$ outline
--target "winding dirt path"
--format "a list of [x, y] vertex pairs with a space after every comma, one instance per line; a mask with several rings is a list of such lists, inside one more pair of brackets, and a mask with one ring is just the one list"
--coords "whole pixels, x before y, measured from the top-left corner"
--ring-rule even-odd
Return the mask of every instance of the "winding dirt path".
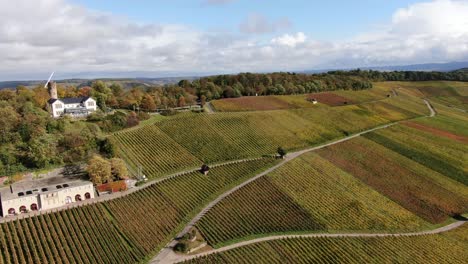
[[436, 114], [436, 112], [434, 108], [430, 102], [426, 99], [423, 99], [423, 100], [429, 109], [430, 110], [430, 114], [429, 117], [434, 117]]
[[[402, 121], [396, 121], [398, 122], [391, 123], [366, 130], [356, 134], [340, 139], [314, 147], [295, 152], [288, 154], [284, 160], [276, 165], [266, 170], [250, 179], [218, 196], [215, 200], [212, 201], [196, 215], [174, 239], [161, 250], [157, 256], [150, 261], [150, 263], [173, 263], [180, 261], [178, 255], [173, 252], [173, 247], [177, 244], [177, 240], [187, 234], [203, 216], [217, 204], [225, 198], [241, 188], [258, 179], [272, 172], [278, 168], [284, 165], [288, 162], [306, 153], [337, 144], [341, 143], [371, 132], [399, 124]], [[423, 100], [430, 111], [429, 117], [435, 116], [436, 112], [428, 100], [424, 99]], [[248, 243], [248, 241], [240, 243]]]
[[430, 230], [417, 232], [403, 233], [346, 233], [340, 234], [320, 233], [300, 235], [279, 235], [264, 237], [246, 241], [241, 242], [220, 248], [204, 252], [199, 254], [193, 255], [180, 255], [173, 253], [168, 260], [172, 261], [167, 263], [174, 263], [192, 259], [208, 255], [222, 252], [241, 247], [257, 243], [270, 241], [275, 240], [294, 238], [307, 238], [330, 237], [334, 238], [341, 237], [394, 237], [415, 236], [432, 235], [441, 233], [449, 231], [457, 228], [463, 225], [466, 221], [459, 221], [436, 229]]

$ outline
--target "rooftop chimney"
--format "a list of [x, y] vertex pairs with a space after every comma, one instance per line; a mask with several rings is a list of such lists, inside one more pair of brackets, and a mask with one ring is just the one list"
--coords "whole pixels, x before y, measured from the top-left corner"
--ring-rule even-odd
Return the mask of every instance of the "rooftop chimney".
[[58, 99], [56, 84], [55, 82], [51, 81], [48, 84], [48, 90], [50, 98], [51, 99]]

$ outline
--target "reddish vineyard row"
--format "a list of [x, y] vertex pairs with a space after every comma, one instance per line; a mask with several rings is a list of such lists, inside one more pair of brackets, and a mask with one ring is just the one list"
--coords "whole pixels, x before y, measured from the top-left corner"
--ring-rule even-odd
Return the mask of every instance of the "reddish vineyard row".
[[405, 166], [405, 162], [410, 165], [403, 157], [363, 137], [337, 145], [328, 147], [318, 151], [319, 155], [327, 159], [340, 168], [350, 173], [370, 186], [426, 220], [435, 223], [440, 223], [446, 220], [450, 216], [463, 213], [467, 211], [468, 199], [464, 195], [452, 192], [438, 184], [426, 174], [423, 167]]

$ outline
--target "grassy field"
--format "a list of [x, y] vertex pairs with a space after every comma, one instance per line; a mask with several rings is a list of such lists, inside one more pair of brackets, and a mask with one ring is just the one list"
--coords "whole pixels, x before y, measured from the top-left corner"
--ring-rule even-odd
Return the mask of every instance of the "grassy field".
[[468, 258], [468, 239], [468, 224], [446, 233], [432, 235], [405, 237], [350, 238], [294, 238], [257, 243], [188, 261], [183, 263], [291, 263], [417, 263], [425, 264], [430, 263], [436, 264], [443, 263], [465, 263]]
[[139, 128], [116, 133], [112, 138], [119, 149], [118, 154], [134, 166], [141, 164], [146, 175], [153, 179], [169, 173], [199, 166], [203, 163], [212, 163], [274, 154], [279, 145], [289, 151], [298, 150], [387, 123], [416, 117], [427, 114], [428, 110], [421, 100], [402, 96], [374, 102], [337, 107], [324, 107], [269, 111], [226, 113], [204, 114], [182, 114]]
[[0, 224], [0, 263], [135, 263], [140, 262], [152, 253], [162, 248], [189, 219], [202, 206], [224, 191], [246, 180], [264, 169], [273, 165], [277, 161], [270, 159], [262, 159], [253, 161], [212, 168], [207, 176], [197, 172], [166, 180], [124, 197], [105, 202], [18, 220], [12, 222]]
[[298, 232], [303, 231], [316, 232], [347, 232], [354, 231], [373, 232], [382, 230], [391, 231], [408, 231], [429, 228], [429, 224], [402, 207], [362, 183], [351, 175], [341, 170], [326, 160], [314, 153], [310, 153], [294, 160], [265, 177], [258, 180], [244, 187], [222, 201], [206, 214], [197, 225], [209, 244], [216, 247], [230, 241], [256, 235], [262, 235], [285, 232]]

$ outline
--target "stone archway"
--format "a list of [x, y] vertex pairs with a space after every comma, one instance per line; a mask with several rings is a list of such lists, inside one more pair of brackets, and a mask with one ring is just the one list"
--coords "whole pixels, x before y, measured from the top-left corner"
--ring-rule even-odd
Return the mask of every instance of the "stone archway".
[[31, 204], [30, 209], [32, 211], [37, 211], [38, 209], [38, 207], [36, 203], [32, 203], [34, 204]]
[[14, 208], [10, 208], [8, 211], [9, 216], [10, 215], [14, 215], [16, 212]]
[[86, 200], [91, 199], [91, 195], [88, 191], [86, 194], [85, 192], [85, 198]]
[[24, 206], [20, 206], [19, 210], [21, 214], [22, 213], [26, 213], [27, 211], [27, 210], [26, 206], [22, 205]]
[[80, 193], [79, 195], [78, 193], [75, 197], [75, 201], [78, 202], [78, 201], [82, 201]]

